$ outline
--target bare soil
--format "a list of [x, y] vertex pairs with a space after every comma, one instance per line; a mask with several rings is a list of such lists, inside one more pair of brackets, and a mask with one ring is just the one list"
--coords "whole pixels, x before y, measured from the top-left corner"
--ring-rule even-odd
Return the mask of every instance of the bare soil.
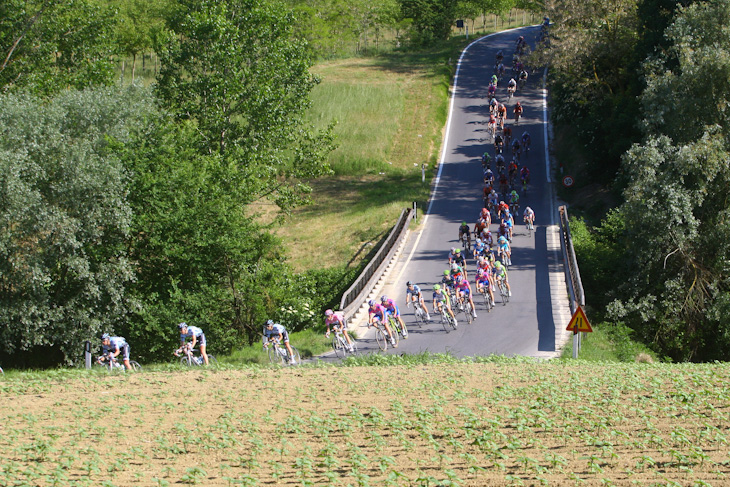
[[727, 364], [695, 365], [632, 364], [599, 365], [571, 362], [538, 363], [509, 361], [493, 363], [439, 363], [415, 366], [262, 368], [152, 372], [111, 376], [91, 373], [51, 379], [19, 375], [0, 379], [0, 485], [98, 485], [135, 486], [195, 484], [209, 486], [252, 485], [416, 486], [569, 485], [729, 485], [728, 428], [730, 424], [730, 368]]

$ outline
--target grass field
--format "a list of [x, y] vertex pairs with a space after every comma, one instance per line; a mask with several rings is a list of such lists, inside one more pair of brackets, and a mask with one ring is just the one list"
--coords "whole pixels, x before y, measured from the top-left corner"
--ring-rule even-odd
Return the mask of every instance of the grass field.
[[482, 363], [457, 363], [449, 357], [427, 359], [377, 356], [369, 362], [390, 361], [394, 366], [327, 366], [278, 369], [257, 367], [221, 370], [164, 371], [112, 376], [78, 371], [37, 374], [17, 373], [0, 378], [0, 485], [88, 486], [251, 485], [415, 486], [620, 485], [665, 486], [721, 486], [729, 483], [730, 366], [726, 364], [689, 365], [595, 364], [584, 362], [493, 359]]

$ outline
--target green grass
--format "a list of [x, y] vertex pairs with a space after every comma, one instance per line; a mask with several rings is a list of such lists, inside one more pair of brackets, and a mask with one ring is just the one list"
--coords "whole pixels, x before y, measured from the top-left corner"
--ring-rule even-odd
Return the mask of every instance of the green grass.
[[[624, 325], [620, 324], [600, 323], [592, 326], [594, 332], [584, 334], [579, 355], [579, 359], [594, 362], [655, 362], [660, 361], [656, 354], [643, 344], [632, 339], [630, 329]], [[573, 348], [573, 341], [571, 337], [562, 354], [562, 358], [567, 359], [572, 358]]]

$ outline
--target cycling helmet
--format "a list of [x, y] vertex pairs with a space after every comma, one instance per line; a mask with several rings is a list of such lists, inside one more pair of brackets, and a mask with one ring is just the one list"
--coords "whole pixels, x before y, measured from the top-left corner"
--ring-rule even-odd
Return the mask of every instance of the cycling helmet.
[[505, 236], [500, 236], [498, 240], [501, 243], [507, 242], [507, 240]]
[[520, 36], [519, 39], [520, 40], [524, 40], [524, 36]]
[[468, 224], [464, 221], [462, 221], [462, 226], [464, 226]]
[[525, 209], [526, 212], [528, 212], [532, 211], [531, 207], [527, 206]]
[[449, 270], [444, 270], [443, 273], [445, 276], [449, 276]]
[[439, 284], [435, 284], [433, 287], [433, 290], [437, 291], [441, 289], [441, 286]]
[[274, 325], [274, 321], [270, 319], [266, 321], [265, 326], [272, 326]]
[[329, 309], [328, 308], [325, 312], [325, 316], [329, 317], [333, 316], [334, 313], [333, 310]]
[[180, 322], [182, 323], [179, 323], [178, 328], [179, 326], [179, 329], [187, 328], [188, 325], [184, 322]]
[[110, 339], [110, 335], [107, 333], [103, 333], [101, 336], [101, 340], [105, 340]]
[[413, 286], [413, 282], [411, 281], [407, 281], [406, 286], [409, 287]]
[[516, 190], [512, 190], [511, 195], [515, 195], [517, 194]]
[[455, 254], [459, 254], [461, 253], [461, 249], [456, 249], [455, 252]]
[[371, 307], [375, 305], [375, 300], [372, 300], [372, 299], [368, 301], [368, 305]]
[[456, 263], [452, 263], [451, 268], [452, 271], [457, 271], [458, 269], [458, 265]]
[[380, 299], [381, 303], [384, 303], [388, 301], [388, 297], [386, 295], [382, 295]]
[[518, 100], [518, 102], [516, 102], [516, 106], [521, 106], [521, 104]]
[[455, 253], [455, 249], [456, 250], [453, 246], [450, 251], [452, 254]]
[[502, 269], [503, 267], [502, 263], [499, 261], [495, 261], [494, 266], [494, 267], [498, 269]]
[[455, 277], [455, 281], [458, 285], [462, 280], [462, 276], [458, 275]]

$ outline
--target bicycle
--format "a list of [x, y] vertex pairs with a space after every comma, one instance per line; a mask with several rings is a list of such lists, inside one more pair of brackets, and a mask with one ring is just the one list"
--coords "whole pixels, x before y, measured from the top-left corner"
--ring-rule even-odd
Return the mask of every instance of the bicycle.
[[461, 238], [461, 243], [463, 248], [468, 252], [471, 248], [470, 243], [471, 245], [470, 238], [470, 234], [467, 232], [463, 232], [460, 238]]
[[531, 237], [532, 233], [532, 232], [534, 229], [534, 225], [533, 221], [529, 219], [525, 219], [525, 225], [528, 233], [528, 237]]
[[391, 330], [395, 331], [396, 335], [400, 335], [403, 339], [407, 339], [408, 335], [407, 329], [405, 325], [401, 326], [400, 321], [394, 316], [388, 313], [388, 322], [390, 326]]
[[[180, 365], [189, 367], [206, 365], [202, 356], [195, 356], [195, 352], [199, 351], [196, 349], [190, 349], [187, 347], [182, 347], [173, 353], [175, 356], [180, 357]], [[209, 365], [217, 366], [218, 364], [217, 359], [211, 354], [207, 354], [208, 360]]]
[[389, 335], [381, 321], [376, 317], [372, 326], [376, 327], [375, 334], [375, 338], [377, 343], [379, 347], [382, 351], [386, 351], [390, 342], [391, 336], [394, 341], [392, 345], [395, 349], [398, 345], [399, 341], [398, 333], [393, 333]]
[[[351, 339], [351, 345], [347, 341], [343, 332], [337, 327], [334, 331], [334, 335], [332, 341], [332, 346], [335, 353], [337, 357], [342, 358], [346, 358], [347, 354], [350, 354], [354, 356], [357, 355], [358, 351], [357, 345], [355, 340]], [[350, 345], [352, 347], [352, 351], [350, 348]]]
[[471, 324], [473, 321], [473, 311], [470, 300], [465, 296], [464, 296], [461, 303], [459, 308], [466, 316], [467, 324]]
[[522, 188], [523, 196], [527, 194], [527, 184], [528, 186], [527, 178], [523, 178], [522, 181]]
[[421, 306], [417, 299], [416, 301], [413, 302], [414, 306], [414, 314], [416, 322], [420, 329], [427, 320], [427, 314]]
[[[301, 360], [300, 353], [295, 347], [291, 346], [294, 357], [290, 356], [286, 346], [281, 346], [278, 340], [274, 339], [269, 340], [274, 343], [272, 347], [267, 347], [268, 355], [270, 362], [274, 364], [279, 363], [285, 366], [290, 365], [298, 365]], [[293, 357], [294, 363], [290, 363]]]
[[440, 320], [444, 329], [448, 334], [453, 328], [454, 330], [457, 328], [457, 324], [455, 320], [447, 310], [443, 303], [440, 308]]
[[502, 304], [505, 305], [509, 302], [509, 292], [503, 279], [499, 279], [501, 280], [498, 280], [498, 287], [502, 300]]
[[[111, 354], [105, 354], [98, 358], [95, 364], [96, 367], [105, 369], [110, 372], [117, 371], [125, 372], [127, 370], [123, 362], [119, 362], [116, 358], [111, 356]], [[129, 359], [129, 363], [132, 371], [137, 372], [141, 371], [142, 369], [141, 365], [137, 362]]]
[[485, 284], [479, 291], [479, 292], [482, 296], [488, 312], [491, 312], [491, 308], [492, 308], [494, 304], [492, 301], [489, 293], [487, 287], [490, 284]]

